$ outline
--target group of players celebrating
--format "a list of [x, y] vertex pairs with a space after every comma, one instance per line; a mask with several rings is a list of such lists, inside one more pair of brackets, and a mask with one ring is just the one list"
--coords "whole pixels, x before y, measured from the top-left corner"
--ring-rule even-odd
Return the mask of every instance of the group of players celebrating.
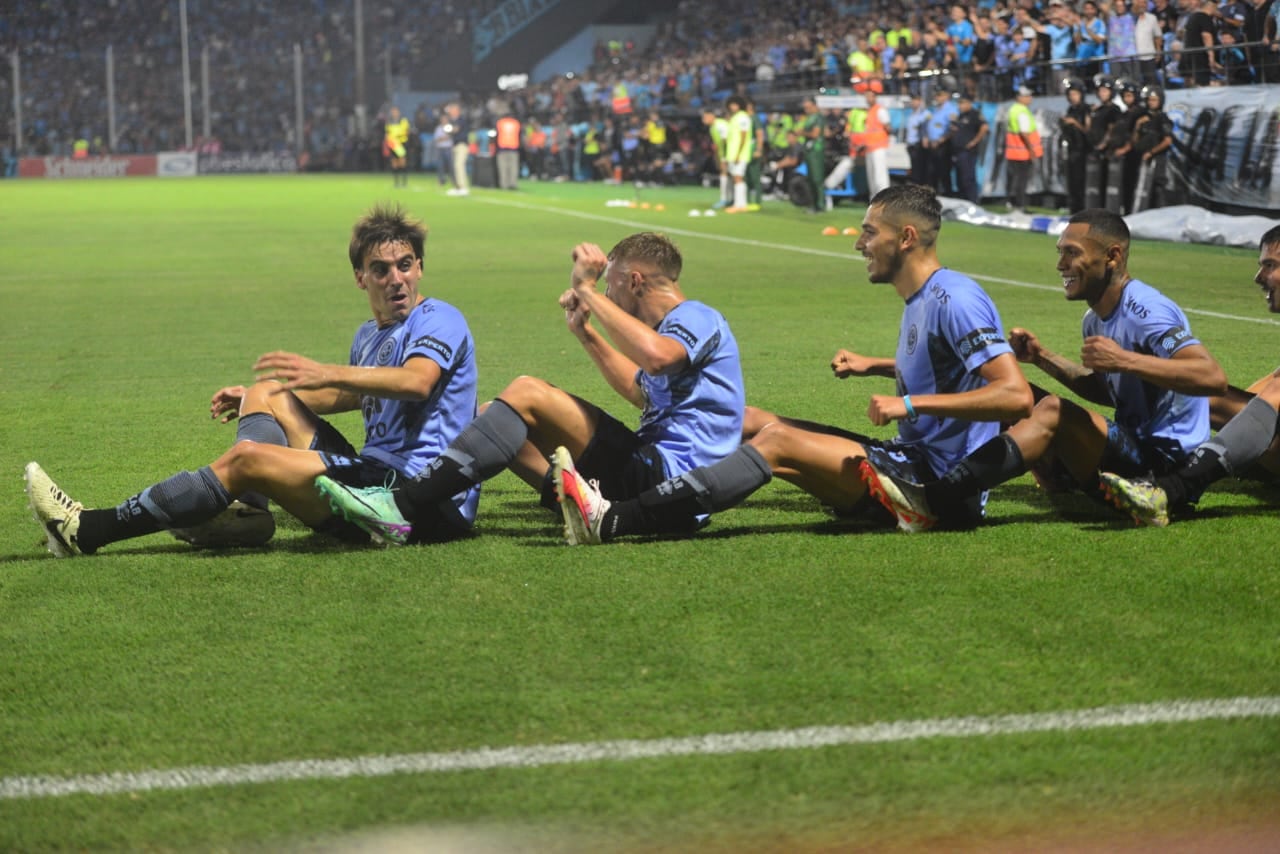
[[[356, 331], [347, 365], [323, 364], [291, 352], [270, 352], [257, 359], [255, 384], [221, 388], [211, 399], [212, 418], [237, 422], [236, 443], [209, 465], [170, 476], [109, 508], [89, 510], [61, 489], [36, 462], [26, 467], [26, 490], [51, 552], [64, 557], [93, 554], [110, 543], [163, 531], [204, 547], [264, 545], [275, 533], [271, 501], [312, 528], [339, 538], [401, 545], [452, 540], [473, 533], [483, 482], [509, 468], [540, 494], [543, 506], [561, 515], [569, 544], [599, 544], [629, 535], [690, 534], [776, 477], [796, 485], [842, 516], [910, 531], [971, 528], [982, 523], [989, 490], [1030, 470], [1050, 490], [1076, 490], [1111, 502], [1142, 524], [1159, 526], [1195, 503], [1211, 482], [1259, 466], [1280, 472], [1277, 432], [1280, 371], [1241, 391], [1230, 384], [1175, 302], [1129, 272], [1129, 231], [1119, 214], [1097, 207], [1074, 214], [1056, 246], [1065, 298], [1087, 303], [1080, 362], [1053, 352], [1025, 327], [1006, 329], [992, 300], [973, 279], [943, 267], [937, 253], [942, 209], [932, 189], [910, 184], [886, 188], [872, 197], [856, 244], [871, 282], [891, 285], [905, 303], [895, 354], [877, 357], [840, 349], [830, 363], [835, 377], [895, 377], [895, 394], [869, 396], [867, 414], [873, 425], [897, 424], [897, 436], [887, 441], [746, 405], [738, 345], [723, 315], [683, 291], [681, 252], [666, 236], [645, 232], [627, 236], [607, 252], [588, 242], [572, 248], [569, 286], [558, 299], [568, 329], [612, 388], [641, 413], [635, 430], [596, 405], [540, 378], [518, 376], [490, 403], [478, 406], [475, 343], [461, 311], [419, 291], [427, 229], [399, 208], [376, 207], [355, 224], [348, 249], [356, 286], [366, 294], [373, 317]], [[1257, 276], [1272, 312], [1280, 313], [1280, 229], [1279, 225], [1262, 236]], [[1034, 365], [1082, 399], [1114, 410], [1107, 416], [1029, 383], [1019, 363]], [[367, 442], [359, 453], [323, 416], [356, 409], [362, 412]]]

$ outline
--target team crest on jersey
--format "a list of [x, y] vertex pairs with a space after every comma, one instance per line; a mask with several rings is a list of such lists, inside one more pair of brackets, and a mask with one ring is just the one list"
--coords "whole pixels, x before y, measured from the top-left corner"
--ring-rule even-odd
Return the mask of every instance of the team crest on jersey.
[[907, 354], [913, 354], [918, 342], [918, 327], [913, 323], [908, 330], [907, 339]]
[[392, 337], [388, 337], [379, 348], [376, 357], [375, 362], [377, 366], [386, 366], [392, 364], [396, 349], [396, 340]]

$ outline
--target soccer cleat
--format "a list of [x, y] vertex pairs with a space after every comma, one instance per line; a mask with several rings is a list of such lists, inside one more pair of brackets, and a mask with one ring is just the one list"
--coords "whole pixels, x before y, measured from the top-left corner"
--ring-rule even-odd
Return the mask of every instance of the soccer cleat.
[[276, 526], [273, 514], [267, 509], [253, 506], [234, 499], [226, 509], [213, 518], [195, 526], [169, 529], [173, 536], [198, 548], [220, 549], [225, 548], [248, 548], [264, 546], [273, 536]]
[[37, 462], [29, 462], [25, 470], [25, 487], [34, 516], [45, 529], [48, 550], [57, 557], [72, 557], [84, 554], [79, 547], [77, 540], [83, 504], [73, 500], [55, 484]]
[[570, 454], [565, 447], [557, 447], [552, 456], [552, 472], [565, 524], [564, 533], [568, 545], [593, 545], [603, 543], [600, 531], [602, 521], [611, 503], [600, 495], [597, 482], [584, 479], [576, 469]]
[[876, 469], [868, 459], [860, 462], [860, 474], [870, 494], [896, 517], [899, 529], [908, 533], [922, 532], [935, 526], [938, 520], [929, 507], [921, 486]]
[[1100, 487], [1105, 497], [1116, 507], [1132, 517], [1135, 523], [1141, 526], [1164, 527], [1169, 524], [1168, 499], [1165, 490], [1151, 482], [1138, 479], [1130, 480], [1113, 473], [1103, 472], [1100, 476]]
[[368, 533], [375, 543], [386, 545], [406, 545], [412, 532], [412, 526], [399, 510], [391, 490], [385, 486], [376, 486], [357, 488], [339, 482], [325, 475], [320, 475], [315, 482], [318, 492], [327, 499], [334, 514], [354, 524]]

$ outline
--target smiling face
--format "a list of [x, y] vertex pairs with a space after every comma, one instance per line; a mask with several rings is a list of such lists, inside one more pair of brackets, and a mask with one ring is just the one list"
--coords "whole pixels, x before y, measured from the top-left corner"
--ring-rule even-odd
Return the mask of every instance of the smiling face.
[[365, 256], [363, 267], [355, 272], [358, 287], [367, 292], [375, 322], [382, 327], [403, 321], [422, 300], [417, 286], [423, 274], [422, 260], [416, 257], [412, 246], [406, 242], [386, 242], [372, 249]]
[[1280, 313], [1280, 242], [1261, 246], [1259, 258], [1259, 269], [1254, 280], [1262, 289], [1268, 304], [1269, 311], [1273, 313]]
[[873, 283], [892, 283], [902, 269], [903, 259], [901, 248], [901, 229], [898, 224], [886, 219], [882, 205], [872, 205], [867, 211], [862, 224], [862, 231], [855, 245], [855, 250], [861, 253], [866, 261], [868, 279]]
[[1061, 276], [1065, 295], [1068, 300], [1086, 300], [1092, 305], [1099, 299], [1109, 284], [1122, 256], [1119, 245], [1108, 246], [1088, 236], [1090, 226], [1084, 223], [1072, 223], [1066, 228], [1057, 242], [1058, 259], [1057, 270]]

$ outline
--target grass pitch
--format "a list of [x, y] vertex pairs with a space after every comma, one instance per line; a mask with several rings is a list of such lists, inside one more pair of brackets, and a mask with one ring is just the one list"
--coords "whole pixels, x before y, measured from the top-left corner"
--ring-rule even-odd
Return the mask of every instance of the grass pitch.
[[[633, 421], [567, 332], [557, 304], [577, 241], [611, 244], [636, 229], [666, 230], [683, 247], [685, 291], [726, 314], [742, 348], [749, 402], [880, 436], [865, 418], [866, 395], [891, 389], [890, 380], [833, 380], [827, 363], [837, 347], [891, 355], [902, 304], [890, 288], [869, 285], [850, 238], [821, 236], [823, 225], [860, 225], [861, 207], [813, 217], [780, 202], [755, 215], [689, 218], [715, 191], [645, 190], [633, 209], [605, 205], [632, 189], [548, 184], [448, 199], [429, 177], [394, 191], [385, 177], [289, 177], [0, 183], [0, 377], [0, 470], [10, 487], [0, 495], [0, 850], [298, 848], [359, 832], [511, 848], [790, 850], [827, 847], [1000, 846], [1031, 839], [1190, 833], [1267, 820], [1280, 797], [1280, 721], [1275, 716], [807, 748], [372, 776], [329, 777], [99, 794], [19, 796], [20, 780], [94, 780], [96, 775], [473, 751], [1079, 710], [1114, 705], [1280, 696], [1280, 583], [1274, 549], [1276, 489], [1227, 483], [1208, 494], [1197, 517], [1162, 531], [1138, 529], [1105, 510], [1077, 504], [1055, 509], [1026, 477], [996, 490], [981, 531], [913, 536], [848, 529], [786, 483], [770, 485], [696, 537], [573, 550], [561, 545], [559, 524], [511, 474], [486, 484], [476, 538], [443, 546], [392, 550], [332, 547], [285, 520], [269, 549], [199, 553], [162, 535], [113, 545], [93, 559], [53, 561], [26, 507], [20, 470], [32, 458], [86, 506], [109, 506], [166, 475], [216, 458], [235, 433], [207, 419], [207, 399], [219, 386], [248, 381], [257, 354], [279, 348], [340, 362], [368, 308], [345, 259], [350, 225], [371, 203], [395, 198], [430, 224], [423, 291], [461, 307], [477, 338], [482, 396], [494, 396], [518, 373], [538, 374]], [[1139, 241], [1130, 270], [1178, 300], [1236, 385], [1274, 370], [1280, 333], [1251, 284], [1256, 252]], [[1027, 326], [1058, 352], [1077, 352], [1082, 305], [1061, 299], [1052, 238], [944, 224], [940, 257], [986, 284], [1008, 326]], [[334, 419], [358, 442], [358, 415]]]

